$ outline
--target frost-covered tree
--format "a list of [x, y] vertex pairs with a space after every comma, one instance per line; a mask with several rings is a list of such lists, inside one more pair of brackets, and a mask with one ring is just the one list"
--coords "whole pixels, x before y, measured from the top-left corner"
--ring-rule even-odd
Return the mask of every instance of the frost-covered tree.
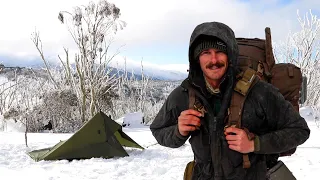
[[27, 68], [23, 68], [20, 70], [15, 69], [13, 70], [9, 70], [2, 74], [2, 83], [0, 86], [1, 91], [0, 94], [0, 114], [2, 114], [5, 120], [11, 119], [17, 122], [19, 122], [25, 125], [28, 123], [30, 131], [37, 131], [41, 127], [43, 123], [39, 122], [39, 118], [35, 118], [29, 119], [30, 115], [34, 114], [34, 110], [41, 104], [41, 96], [45, 90], [48, 86], [48, 76], [40, 70], [36, 71], [32, 69]]
[[124, 72], [120, 71], [120, 68], [118, 68], [117, 76], [120, 77], [117, 82], [116, 91], [116, 97], [112, 101], [112, 117], [117, 118], [127, 113], [133, 112], [137, 112], [139, 111], [144, 113], [147, 107], [146, 106], [147, 101], [151, 101], [147, 97], [150, 92], [152, 88], [150, 85], [150, 78], [144, 74], [142, 60], [141, 63], [141, 79], [136, 77], [135, 76], [134, 72], [128, 73], [126, 67], [126, 59], [124, 65]]
[[[79, 6], [75, 7], [73, 12], [61, 11], [58, 15], [59, 21], [66, 26], [77, 48], [77, 52], [73, 58], [68, 49], [64, 47], [64, 57], [58, 56], [62, 68], [58, 69], [53, 69], [49, 64], [44, 54], [42, 47], [42, 43], [38, 32], [32, 33], [32, 40], [40, 55], [46, 67], [47, 71], [55, 90], [49, 97], [55, 94], [68, 93], [68, 97], [72, 98], [76, 101], [73, 105], [72, 112], [78, 112], [70, 115], [80, 114], [81, 123], [83, 123], [92, 117], [97, 111], [106, 109], [111, 99], [106, 96], [112, 94], [112, 90], [115, 86], [116, 77], [110, 74], [111, 70], [108, 66], [110, 62], [119, 52], [119, 50], [111, 55], [109, 51], [111, 45], [114, 39], [114, 34], [125, 27], [126, 23], [120, 20], [120, 9], [106, 0], [102, 0], [97, 3], [91, 2], [85, 6]], [[74, 64], [70, 61], [74, 58]], [[101, 101], [102, 98], [106, 101]], [[58, 114], [59, 112], [54, 113]]]
[[144, 123], [147, 124], [152, 121], [160, 109], [168, 95], [177, 85], [173, 82], [160, 81], [152, 80], [152, 77], [147, 76], [144, 72], [143, 62], [141, 60], [141, 76], [137, 76], [132, 72], [127, 71], [126, 65], [126, 61], [125, 59], [124, 67], [124, 71], [118, 71], [119, 78], [116, 89], [116, 95], [112, 100], [112, 108], [110, 112], [111, 116], [116, 119], [121, 117], [127, 113], [138, 112], [142, 112], [144, 116]]

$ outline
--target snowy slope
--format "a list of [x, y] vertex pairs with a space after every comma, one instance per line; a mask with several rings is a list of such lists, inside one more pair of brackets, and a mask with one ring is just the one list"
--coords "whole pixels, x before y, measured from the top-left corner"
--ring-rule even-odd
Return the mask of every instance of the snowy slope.
[[153, 79], [164, 80], [182, 80], [186, 78], [188, 74], [187, 69], [188, 71], [188, 64], [172, 64], [160, 65], [154, 64], [144, 61], [142, 63], [142, 68], [141, 66], [141, 62], [135, 61], [134, 60], [126, 59], [126, 62], [124, 62], [124, 59], [116, 59], [113, 61], [111, 61], [110, 66], [116, 68], [123, 70], [125, 70], [130, 73], [132, 73], [132, 72], [137, 75], [141, 75], [142, 74], [141, 69], [143, 68], [143, 73], [145, 75]]
[[319, 179], [320, 161], [320, 143], [319, 139], [320, 135], [320, 127], [317, 127], [316, 123], [315, 122], [312, 110], [309, 108], [304, 107], [300, 109], [300, 111], [301, 115], [305, 118], [308, 124], [311, 131], [310, 137], [305, 143], [298, 147], [296, 153], [289, 157], [284, 157], [280, 159], [283, 160], [283, 161], [294, 174], [298, 180], [314, 180]]
[[[123, 180], [173, 180], [182, 179], [184, 168], [187, 162], [191, 161], [193, 156], [189, 142], [180, 148], [174, 149], [163, 147], [157, 144], [148, 127], [136, 128], [124, 128], [124, 130], [131, 138], [147, 149], [143, 150], [128, 148], [126, 149], [130, 156], [129, 157], [109, 159], [96, 158], [85, 160], [77, 160], [70, 162], [65, 160], [57, 161], [46, 161], [34, 162], [25, 152], [37, 149], [52, 146], [60, 141], [68, 138], [73, 134], [56, 134], [44, 133], [40, 134], [34, 133], [28, 135], [29, 148], [26, 148], [24, 142], [24, 134], [20, 132], [0, 132], [0, 179], [13, 179], [52, 180], [68, 180], [91, 179], [112, 180], [116, 179]], [[312, 113], [309, 108], [302, 108], [301, 113], [306, 119], [311, 129], [311, 135], [307, 142], [300, 146], [295, 154], [290, 157], [281, 158], [293, 172], [298, 180], [313, 180], [317, 179], [320, 168], [320, 142], [318, 139], [320, 136], [320, 129], [316, 127]]]

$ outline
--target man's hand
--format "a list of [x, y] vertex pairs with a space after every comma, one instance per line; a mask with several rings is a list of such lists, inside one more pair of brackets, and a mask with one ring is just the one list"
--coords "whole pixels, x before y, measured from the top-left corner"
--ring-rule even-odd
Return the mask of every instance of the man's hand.
[[238, 128], [231, 127], [227, 127], [225, 131], [226, 139], [229, 145], [229, 148], [238, 152], [243, 153], [249, 153], [254, 151], [254, 140], [249, 140], [247, 133], [243, 130]]
[[201, 113], [197, 111], [192, 109], [187, 109], [189, 110], [182, 111], [179, 117], [178, 118], [178, 126], [179, 132], [182, 136], [186, 136], [190, 133], [188, 132], [194, 131], [200, 127], [201, 125], [200, 118], [198, 118], [202, 116], [202, 114]]

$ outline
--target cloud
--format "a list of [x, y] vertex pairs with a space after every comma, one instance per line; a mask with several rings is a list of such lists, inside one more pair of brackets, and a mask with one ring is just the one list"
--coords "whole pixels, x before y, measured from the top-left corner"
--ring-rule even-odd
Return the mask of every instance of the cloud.
[[[277, 0], [269, 1], [265, 0], [261, 1], [217, 0], [203, 0], [199, 1], [189, 0], [163, 0], [159, 1], [141, 0], [112, 0], [121, 10], [122, 15], [120, 18], [128, 23], [127, 27], [123, 30], [117, 33], [115, 47], [125, 44], [123, 55], [128, 56], [134, 51], [142, 53], [147, 46], [150, 53], [156, 52], [158, 48], [169, 50], [162, 50], [163, 54], [174, 49], [184, 49], [182, 59], [186, 58], [188, 44], [190, 36], [195, 26], [200, 23], [207, 21], [221, 21], [232, 27], [238, 37], [257, 37], [264, 38], [264, 27], [271, 27], [273, 39], [277, 41], [285, 38], [289, 30], [296, 31], [299, 27], [296, 14], [298, 8], [303, 15], [310, 8], [317, 12], [320, 12], [320, 1], [281, 1]], [[0, 38], [0, 54], [20, 56], [38, 56], [38, 53], [31, 40], [31, 34], [36, 28], [40, 33], [44, 48], [45, 55], [52, 59], [57, 58], [58, 53], [63, 55], [63, 47], [74, 48], [74, 44], [65, 26], [60, 23], [57, 18], [58, 12], [62, 10], [72, 10], [72, 6], [88, 4], [88, 0], [70, 0], [66, 1], [62, 0], [49, 1], [37, 0], [16, 0], [14, 1], [3, 1], [0, 10], [1, 22], [2, 24]]]
[[266, 1], [248, 1], [222, 0], [204, 0], [200, 1], [186, 0], [177, 0], [173, 1], [169, 0], [156, 1], [140, 0], [133, 1], [129, 4], [123, 5], [124, 0], [117, 1], [122, 12], [122, 18], [128, 22], [128, 26], [121, 32], [118, 38], [128, 44], [134, 44], [138, 43], [142, 45], [147, 45], [158, 42], [159, 43], [167, 42], [168, 44], [175, 43], [173, 44], [187, 43], [194, 27], [202, 22], [211, 21], [221, 21], [233, 28], [237, 36], [263, 37], [265, 27], [270, 26], [274, 31], [275, 39], [280, 39], [287, 33], [289, 29], [296, 29], [296, 10], [299, 8], [306, 11], [308, 4], [315, 4], [316, 2], [311, 3], [311, 1], [305, 2], [295, 1], [290, 4], [280, 6], [276, 6], [277, 1], [272, 2]]
[[31, 0], [26, 1], [22, 0], [15, 0], [11, 1], [2, 1], [0, 8], [1, 25], [0, 44], [1, 48], [0, 53], [5, 55], [20, 56], [38, 56], [38, 53], [31, 40], [31, 35], [35, 30], [40, 32], [40, 34], [45, 52], [49, 56], [56, 55], [56, 52], [62, 52], [62, 45], [70, 45], [71, 41], [68, 37], [68, 32], [64, 26], [58, 21], [58, 14], [60, 10], [71, 9], [76, 4], [85, 2], [84, 0], [70, 1], [57, 0], [53, 1]]

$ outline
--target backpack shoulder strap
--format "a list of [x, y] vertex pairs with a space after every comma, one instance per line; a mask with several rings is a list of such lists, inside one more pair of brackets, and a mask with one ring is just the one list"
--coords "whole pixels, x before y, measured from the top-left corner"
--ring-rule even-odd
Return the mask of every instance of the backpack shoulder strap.
[[194, 109], [195, 99], [195, 92], [193, 88], [189, 86], [188, 88], [189, 100], [189, 109]]
[[[255, 84], [259, 81], [259, 79], [256, 74], [256, 71], [252, 70], [253, 69], [248, 68], [243, 74], [241, 78], [237, 82], [232, 95], [230, 106], [228, 110], [228, 121], [226, 127], [230, 127], [242, 128], [241, 121], [241, 119], [244, 103], [246, 99], [247, 95]], [[251, 166], [248, 154], [243, 154], [243, 168], [248, 168]], [[246, 133], [247, 133], [249, 138], [252, 138], [252, 135], [245, 129]]]
[[257, 72], [254, 70], [250, 68], [247, 68], [241, 75], [235, 86], [234, 90], [239, 93], [243, 96], [246, 96], [249, 92], [249, 91], [257, 82], [259, 78], [258, 77], [256, 74]]

